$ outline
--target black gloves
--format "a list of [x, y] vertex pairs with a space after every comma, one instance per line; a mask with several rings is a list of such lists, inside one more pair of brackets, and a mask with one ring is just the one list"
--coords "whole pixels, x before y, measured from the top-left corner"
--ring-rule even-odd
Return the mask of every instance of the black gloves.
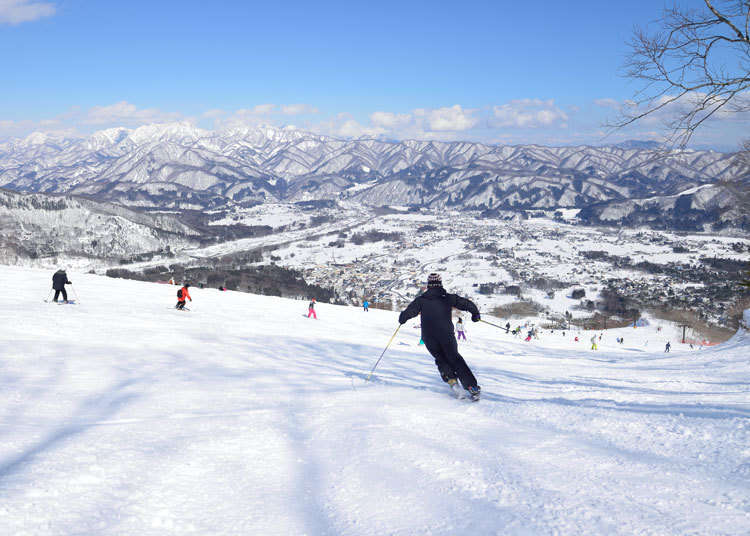
[[473, 313], [471, 317], [472, 322], [478, 322], [480, 319], [481, 318], [479, 313]]

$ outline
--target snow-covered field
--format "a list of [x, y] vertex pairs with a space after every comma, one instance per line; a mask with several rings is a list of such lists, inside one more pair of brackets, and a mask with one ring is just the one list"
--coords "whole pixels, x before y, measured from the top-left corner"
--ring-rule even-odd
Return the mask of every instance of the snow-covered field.
[[654, 343], [644, 348], [643, 341], [659, 339], [654, 327], [625, 330], [625, 346], [614, 346], [610, 332], [598, 353], [558, 333], [543, 335], [540, 342], [524, 343], [485, 323], [471, 324], [461, 350], [483, 387], [483, 398], [477, 405], [449, 397], [411, 322], [400, 329], [369, 385], [363, 380], [398, 325], [393, 312], [318, 304], [318, 320], [306, 318], [306, 302], [194, 288], [191, 313], [173, 310], [176, 287], [68, 273], [81, 300], [76, 306], [44, 303], [51, 272], [0, 266], [5, 289], [0, 316], [0, 534], [289, 534], [330, 535], [436, 534], [746, 534], [750, 533], [750, 338], [745, 332], [719, 346], [691, 352], [675, 348], [670, 355]]

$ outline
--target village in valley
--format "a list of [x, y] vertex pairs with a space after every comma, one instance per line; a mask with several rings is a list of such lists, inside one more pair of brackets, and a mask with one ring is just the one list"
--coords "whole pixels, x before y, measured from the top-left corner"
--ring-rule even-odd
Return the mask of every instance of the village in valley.
[[[499, 316], [537, 316], [548, 325], [563, 324], [569, 320], [597, 328], [631, 323], [647, 312], [668, 319], [717, 329], [716, 338], [733, 330], [749, 297], [732, 282], [741, 279], [748, 266], [749, 239], [727, 235], [693, 234], [647, 229], [630, 229], [582, 226], [555, 213], [508, 213], [502, 217], [484, 218], [473, 212], [412, 210], [405, 207], [373, 210], [361, 207], [310, 208], [279, 204], [237, 209], [217, 222], [240, 222], [269, 225], [275, 231], [260, 241], [222, 245], [222, 252], [232, 247], [254, 247], [262, 251], [255, 264], [269, 263], [300, 272], [307, 283], [331, 289], [334, 303], [358, 304], [367, 299], [375, 307], [395, 310], [406, 305], [424, 286], [425, 274], [434, 271], [443, 272], [446, 286], [473, 299], [483, 309], [493, 311]], [[202, 256], [201, 250], [189, 253], [194, 260]]]

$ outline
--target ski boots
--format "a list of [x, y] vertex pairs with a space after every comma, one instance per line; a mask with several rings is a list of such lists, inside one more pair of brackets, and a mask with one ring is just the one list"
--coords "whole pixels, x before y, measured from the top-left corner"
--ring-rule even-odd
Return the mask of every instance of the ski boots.
[[467, 389], [467, 390], [469, 394], [469, 398], [473, 401], [475, 402], [479, 400], [480, 399], [480, 395], [481, 389], [479, 386], [472, 386]]

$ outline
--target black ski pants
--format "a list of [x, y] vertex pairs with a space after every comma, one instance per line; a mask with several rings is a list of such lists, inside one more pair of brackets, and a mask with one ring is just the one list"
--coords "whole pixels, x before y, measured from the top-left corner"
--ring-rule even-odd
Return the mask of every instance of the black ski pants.
[[186, 301], [184, 300], [179, 300], [176, 305], [175, 307], [178, 309], [182, 309], [185, 307], [186, 303]]
[[67, 294], [66, 290], [64, 288], [60, 289], [55, 289], [55, 292], [54, 296], [53, 301], [57, 301], [60, 294], [61, 292], [64, 301], [67, 301]]
[[463, 387], [466, 389], [477, 386], [477, 380], [463, 358], [458, 352], [456, 337], [451, 334], [442, 338], [435, 338], [423, 335], [422, 339], [427, 349], [434, 358], [442, 378], [446, 382], [451, 379], [458, 379]]

